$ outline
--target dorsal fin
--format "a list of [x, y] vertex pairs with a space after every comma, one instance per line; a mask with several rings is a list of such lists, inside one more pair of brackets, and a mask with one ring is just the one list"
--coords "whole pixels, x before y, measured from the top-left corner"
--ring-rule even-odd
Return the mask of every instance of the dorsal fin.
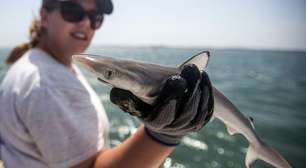
[[200, 71], [204, 71], [206, 68], [208, 64], [208, 62], [210, 55], [209, 51], [205, 51], [201, 52], [193, 56], [189, 59], [179, 66], [179, 69], [182, 69], [183, 66], [189, 64], [193, 64], [197, 66]]
[[249, 116], [248, 119], [249, 120], [251, 125], [254, 130], [255, 128], [254, 123], [254, 119], [253, 118]]

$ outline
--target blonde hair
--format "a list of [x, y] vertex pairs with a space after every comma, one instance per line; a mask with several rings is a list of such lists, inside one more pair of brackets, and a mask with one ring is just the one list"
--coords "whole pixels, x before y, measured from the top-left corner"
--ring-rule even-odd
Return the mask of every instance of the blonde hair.
[[43, 30], [40, 20], [39, 20], [36, 18], [34, 18], [30, 26], [29, 32], [30, 36], [30, 42], [21, 44], [15, 47], [9, 54], [5, 61], [7, 65], [8, 64], [12, 64], [15, 62], [30, 49], [36, 47], [40, 41], [42, 35], [44, 31]]

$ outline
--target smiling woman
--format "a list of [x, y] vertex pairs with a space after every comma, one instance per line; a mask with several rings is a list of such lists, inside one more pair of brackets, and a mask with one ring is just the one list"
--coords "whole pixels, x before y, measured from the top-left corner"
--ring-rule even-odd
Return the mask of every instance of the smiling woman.
[[1, 150], [1, 158], [5, 167], [18, 167], [22, 165], [26, 167], [71, 167], [93, 162], [97, 153], [107, 146], [108, 122], [104, 109], [96, 94], [78, 69], [71, 61], [71, 55], [83, 52], [89, 45], [97, 29], [101, 27], [105, 14], [110, 14], [113, 9], [111, 0], [42, 0], [42, 5], [40, 11], [40, 18], [34, 20], [30, 29], [30, 42], [20, 45], [13, 49], [6, 61], [11, 66], [6, 75], [0, 87], [0, 112]]

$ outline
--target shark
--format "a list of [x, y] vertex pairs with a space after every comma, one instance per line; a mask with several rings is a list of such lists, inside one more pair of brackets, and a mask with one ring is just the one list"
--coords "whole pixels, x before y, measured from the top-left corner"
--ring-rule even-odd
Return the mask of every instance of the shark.
[[[141, 100], [149, 104], [153, 104], [157, 97], [160, 90], [168, 77], [172, 75], [179, 75], [182, 69], [185, 65], [192, 64], [196, 65], [200, 71], [206, 71], [210, 56], [209, 51], [203, 51], [193, 56], [177, 67], [148, 63], [130, 59], [122, 59], [104, 56], [93, 55], [85, 54], [73, 55], [73, 60], [92, 73], [101, 81], [113, 87], [120, 88], [131, 92]], [[261, 160], [277, 168], [291, 168], [291, 166], [288, 162], [279, 152], [262, 141], [255, 130], [253, 119], [244, 115], [223, 93], [213, 86], [214, 106], [213, 118], [216, 118], [223, 122], [230, 135], [241, 134], [249, 143], [245, 160], [245, 166], [248, 168], [252, 167], [257, 160]]]

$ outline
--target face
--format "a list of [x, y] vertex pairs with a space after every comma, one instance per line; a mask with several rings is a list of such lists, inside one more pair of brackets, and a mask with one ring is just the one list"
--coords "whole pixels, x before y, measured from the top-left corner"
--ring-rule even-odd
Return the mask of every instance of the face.
[[[60, 57], [59, 60], [63, 59], [64, 60], [71, 60], [71, 55], [78, 54], [82, 52], [87, 48], [91, 41], [93, 37], [95, 31], [90, 24], [90, 20], [87, 15], [82, 21], [76, 22], [69, 22], [64, 20], [59, 9], [56, 9], [50, 12], [45, 11], [47, 10], [42, 9], [41, 14], [41, 20], [42, 26], [47, 29], [46, 37], [44, 41], [46, 50], [56, 57]], [[94, 0], [77, 0], [76, 2], [86, 11], [91, 11], [96, 9], [96, 5]]]

